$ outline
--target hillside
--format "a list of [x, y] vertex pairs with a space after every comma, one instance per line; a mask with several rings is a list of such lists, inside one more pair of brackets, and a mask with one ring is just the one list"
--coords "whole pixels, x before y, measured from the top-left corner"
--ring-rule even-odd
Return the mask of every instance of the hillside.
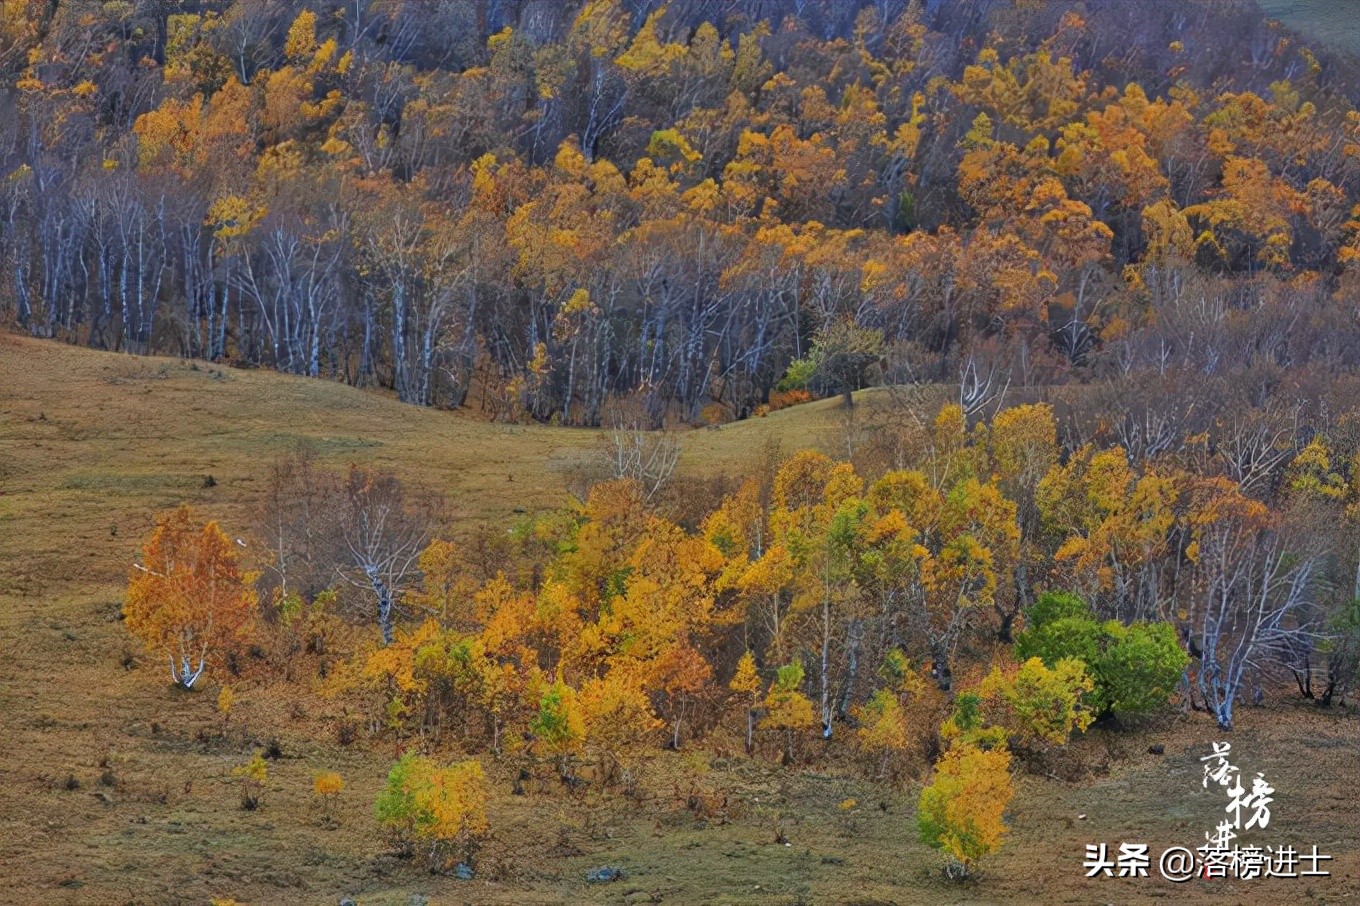
[[[333, 731], [337, 702], [295, 687], [245, 686], [228, 739], [219, 739], [213, 692], [179, 694], [116, 619], [128, 566], [155, 510], [188, 500], [236, 528], [270, 459], [305, 437], [331, 462], [377, 463], [444, 490], [461, 519], [492, 520], [562, 501], [568, 467], [590, 457], [599, 436], [590, 431], [493, 425], [321, 381], [97, 352], [0, 334], [0, 742], [0, 900], [17, 903], [197, 903], [228, 895], [243, 903], [331, 903], [350, 895], [366, 906], [406, 904], [417, 893], [434, 903], [539, 902], [1135, 902], [1166, 895], [1189, 902], [1262, 902], [1266, 892], [1340, 904], [1360, 895], [1352, 806], [1360, 792], [1355, 713], [1304, 706], [1285, 689], [1270, 692], [1266, 708], [1244, 708], [1232, 739], [1244, 770], [1264, 772], [1277, 790], [1272, 827], [1283, 841], [1333, 854], [1331, 879], [1171, 885], [1158, 879], [1083, 881], [1082, 846], [1102, 840], [1196, 845], [1222, 805], [1200, 786], [1200, 757], [1221, 734], [1204, 714], [1163, 717], [1123, 732], [1093, 730], [1073, 746], [1096, 770], [1077, 783], [1025, 776], [1011, 810], [1012, 834], [974, 887], [959, 890], [939, 880], [937, 856], [915, 840], [915, 782], [897, 793], [827, 759], [792, 773], [765, 759], [713, 758], [708, 769], [733, 794], [719, 815], [701, 820], [686, 811], [530, 786], [527, 797], [511, 796], [509, 768], [491, 765], [493, 833], [478, 880], [462, 882], [417, 871], [387, 857], [372, 820], [372, 801], [393, 754], [385, 741], [337, 746]], [[684, 469], [737, 470], [771, 436], [787, 451], [817, 440], [838, 415], [834, 400], [684, 436]], [[240, 812], [230, 769], [275, 734], [281, 749], [260, 811]], [[324, 829], [310, 795], [310, 777], [322, 769], [340, 771], [348, 783], [338, 805], [339, 829]], [[586, 869], [621, 864], [628, 876], [614, 885], [586, 886]], [[675, 774], [686, 756], [663, 752], [650, 768], [658, 779]], [[1151, 743], [1166, 745], [1165, 757], [1146, 754]]]
[[2, 0], [0, 21], [0, 904], [758, 904], [1360, 902], [1360, 227], [1360, 77], [1349, 0]]
[[1352, 54], [1360, 53], [1360, 28], [1355, 19], [1353, 7], [1344, 0], [1259, 0], [1259, 4], [1266, 15], [1277, 18], [1314, 40]]
[[[1347, 213], [1360, 201], [1360, 140], [1354, 132], [1355, 66], [1265, 17], [1254, 0], [1079, 2], [1072, 0], [593, 2], [450, 0], [440, 3], [187, 0], [99, 4], [13, 0], [0, 27], [0, 103], [14, 127], [0, 144], [0, 258], [11, 277], [0, 289], [0, 319], [24, 332], [98, 348], [226, 360], [388, 388], [406, 403], [456, 407], [475, 393], [494, 412], [592, 428], [619, 401], [638, 406], [649, 422], [739, 419], [791, 378], [822, 396], [875, 382], [954, 381], [969, 360], [1015, 373], [1018, 384], [1202, 372], [1226, 383], [1249, 381], [1262, 349], [1291, 371], [1354, 372], [1357, 337], [1345, 299], [1354, 288], [1360, 241]], [[1330, 41], [1345, 31], [1327, 24], [1342, 2], [1292, 3]], [[1198, 298], [1238, 312], [1228, 330], [1205, 331]]]
[[[456, 523], [510, 518], [513, 509], [554, 507], [566, 503], [566, 475], [597, 457], [603, 434], [598, 430], [493, 424], [452, 413], [402, 404], [390, 397], [341, 385], [262, 370], [239, 370], [158, 357], [132, 357], [0, 334], [1, 439], [23, 452], [0, 463], [0, 477], [6, 489], [0, 518], [17, 530], [0, 535], [0, 554], [7, 563], [6, 591], [36, 591], [58, 581], [74, 546], [90, 563], [80, 580], [117, 581], [123, 579], [131, 544], [147, 530], [154, 511], [187, 500], [209, 508], [230, 523], [254, 497], [270, 461], [305, 441], [328, 465], [369, 464], [396, 470], [401, 476], [448, 495]], [[680, 470], [711, 473], [742, 467], [770, 439], [787, 451], [818, 443], [836, 419], [839, 400], [826, 400], [716, 429], [684, 432]], [[216, 486], [205, 489], [205, 477], [212, 476]]]

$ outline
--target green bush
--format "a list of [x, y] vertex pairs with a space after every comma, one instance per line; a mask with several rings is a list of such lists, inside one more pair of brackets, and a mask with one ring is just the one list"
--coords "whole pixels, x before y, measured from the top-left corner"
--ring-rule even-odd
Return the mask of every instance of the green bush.
[[805, 358], [797, 359], [791, 362], [782, 379], [777, 383], [775, 390], [782, 392], [807, 389], [818, 371], [819, 363], [815, 358], [810, 356]]
[[1104, 695], [1105, 710], [1133, 713], [1147, 713], [1163, 707], [1172, 695], [1189, 659], [1179, 645], [1174, 628], [1169, 623], [1137, 623], [1126, 627], [1116, 621], [1110, 621], [1102, 627], [1103, 656], [1094, 669], [1097, 683], [1096, 692]]
[[427, 825], [432, 819], [428, 812], [417, 804], [416, 790], [428, 770], [427, 761], [414, 753], [407, 753], [400, 758], [389, 771], [386, 785], [375, 801], [375, 815], [380, 823], [396, 832], [403, 840], [415, 836], [416, 827]]
[[1027, 629], [1016, 637], [1016, 655], [1021, 662], [1036, 656], [1051, 668], [1064, 658], [1077, 658], [1086, 664], [1096, 684], [1089, 697], [1092, 710], [1105, 717], [1113, 713], [1148, 713], [1166, 705], [1189, 660], [1179, 645], [1174, 628], [1169, 623], [1136, 623], [1126, 626], [1115, 620], [1099, 623], [1089, 605], [1075, 594], [1049, 591], [1026, 611]]
[[1026, 612], [1027, 625], [1032, 628], [1044, 626], [1066, 618], [1078, 618], [1094, 621], [1095, 617], [1089, 605], [1078, 595], [1066, 592], [1049, 591], [1042, 594]]

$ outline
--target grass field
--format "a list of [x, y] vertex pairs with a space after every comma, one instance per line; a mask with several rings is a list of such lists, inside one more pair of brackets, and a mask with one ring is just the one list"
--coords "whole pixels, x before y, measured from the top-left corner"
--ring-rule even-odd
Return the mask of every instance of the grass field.
[[1360, 54], [1360, 12], [1353, 0], [1258, 0], [1259, 5], [1268, 16], [1278, 19], [1303, 34], [1306, 38], [1326, 46], [1352, 54]]
[[[1277, 790], [1271, 826], [1258, 840], [1333, 854], [1332, 878], [1173, 884], [1154, 878], [1085, 880], [1081, 864], [1087, 842], [1198, 845], [1222, 812], [1221, 791], [1201, 789], [1199, 758], [1220, 735], [1204, 715], [1176, 715], [1121, 732], [1094, 730], [1073, 745], [1077, 757], [1096, 768], [1077, 782], [1024, 776], [1011, 809], [1012, 835], [970, 887], [943, 882], [936, 854], [915, 841], [915, 783], [898, 790], [859, 779], [853, 768], [807, 744], [802, 772], [738, 756], [711, 760], [708, 779], [729, 794], [727, 806], [707, 820], [661, 804], [639, 806], [530, 786], [527, 796], [510, 795], [510, 766], [487, 764], [494, 786], [493, 833], [474, 881], [429, 875], [388, 856], [370, 808], [393, 754], [390, 744], [339, 746], [331, 729], [340, 703], [289, 687], [245, 686], [227, 733], [215, 712], [213, 691], [180, 694], [127, 636], [116, 618], [129, 564], [156, 511], [187, 500], [238, 529], [272, 458], [305, 438], [329, 463], [374, 463], [444, 491], [463, 525], [563, 503], [571, 471], [590, 461], [599, 443], [598, 432], [488, 424], [456, 413], [424, 410], [327, 382], [96, 352], [0, 334], [0, 903], [206, 903], [215, 896], [251, 903], [408, 904], [415, 893], [433, 903], [1065, 903], [1353, 901], [1360, 897], [1355, 803], [1360, 796], [1360, 725], [1353, 710], [1318, 711], [1279, 689], [1262, 708], [1245, 708], [1231, 741], [1243, 773], [1263, 772]], [[825, 438], [839, 418], [839, 402], [828, 400], [713, 430], [684, 431], [681, 470], [713, 474], [742, 471], [770, 438], [788, 452]], [[230, 770], [273, 735], [281, 747], [261, 809], [241, 812]], [[332, 769], [346, 777], [334, 828], [325, 825], [311, 797], [311, 776]], [[663, 790], [684, 754], [667, 753], [649, 767], [652, 786]], [[587, 886], [586, 869], [605, 864], [624, 867], [624, 881]]]

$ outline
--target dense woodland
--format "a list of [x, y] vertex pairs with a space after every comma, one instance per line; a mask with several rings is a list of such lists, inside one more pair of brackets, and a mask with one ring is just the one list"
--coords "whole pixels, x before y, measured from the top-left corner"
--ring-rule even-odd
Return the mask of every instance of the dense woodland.
[[1017, 385], [1156, 375], [1249, 376], [1260, 406], [1284, 369], [1318, 376], [1354, 368], [1360, 355], [1352, 290], [1360, 143], [1356, 84], [1339, 60], [1308, 49], [1245, 2], [745, 2], [334, 2], [6, 1], [0, 26], [3, 184], [0, 313], [23, 330], [111, 349], [179, 354], [389, 387], [409, 403], [476, 406], [499, 417], [597, 426], [625, 399], [632, 421], [744, 417], [764, 403], [795, 362], [794, 383], [825, 393], [877, 381], [956, 380], [971, 358], [1008, 369]]
[[[274, 464], [252, 524], [237, 538], [186, 508], [161, 515], [131, 575], [123, 617], [158, 665], [186, 689], [211, 676], [226, 723], [234, 685], [277, 677], [345, 703], [338, 740], [395, 740], [402, 751], [376, 813], [412, 852], [445, 866], [487, 827], [484, 759], [521, 759], [524, 773], [636, 795], [636, 764], [661, 749], [745, 752], [794, 764], [816, 745], [895, 783], [937, 767], [920, 800], [920, 834], [963, 870], [1000, 841], [1012, 759], [1041, 771], [1075, 731], [1179, 704], [1230, 732], [1235, 707], [1290, 689], [1329, 708], [1355, 689], [1360, 648], [1360, 114], [1353, 66], [1304, 44], [1244, 2], [609, 0], [585, 2], [108, 2], [9, 0], [0, 5], [1, 317], [15, 329], [118, 351], [176, 354], [390, 389], [405, 403], [472, 408], [497, 419], [614, 428], [606, 457], [573, 506], [455, 538], [438, 492], [361, 465], [333, 472], [303, 450]], [[748, 475], [707, 482], [677, 469], [672, 437], [643, 430], [756, 417], [777, 406], [838, 393], [845, 398], [839, 460], [814, 452], [753, 451]], [[258, 759], [242, 768], [243, 802], [254, 809], [268, 770]], [[700, 813], [723, 794], [695, 784], [686, 805]]]

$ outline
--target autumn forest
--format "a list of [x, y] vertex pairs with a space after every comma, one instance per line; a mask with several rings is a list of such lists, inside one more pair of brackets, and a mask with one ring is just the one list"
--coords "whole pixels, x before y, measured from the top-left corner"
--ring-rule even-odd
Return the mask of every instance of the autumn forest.
[[[88, 675], [128, 676], [124, 728], [82, 722], [50, 759], [0, 762], [35, 814], [92, 783], [98, 809], [176, 809], [167, 828], [211, 821], [212, 856], [182, 900], [170, 868], [137, 868], [169, 885], [87, 902], [366, 902], [862, 902], [1038, 902], [1048, 882], [1022, 863], [1060, 864], [1072, 903], [1109, 895], [1081, 885], [1082, 855], [1076, 815], [1042, 810], [1156, 775], [1163, 802], [1196, 792], [1207, 740], [1230, 740], [1300, 787], [1311, 781], [1300, 744], [1351, 757], [1337, 794], [1353, 797], [1360, 607], [1360, 61], [1269, 21], [1250, 0], [570, 0], [0, 0], [0, 376], [0, 592], [3, 647], [28, 647], [28, 626], [61, 619], [109, 640]], [[1103, 827], [1197, 847], [1208, 819], [1148, 825], [1152, 802]], [[739, 880], [676, 881], [683, 846], [755, 865]], [[1186, 885], [1119, 877], [1129, 900], [1180, 892], [1210, 903], [1231, 891], [1207, 874]], [[742, 836], [820, 856], [815, 870], [739, 855]], [[184, 774], [183, 794], [161, 791], [131, 752], [159, 753]], [[1358, 845], [1320, 810], [1307, 829], [1341, 859]], [[889, 842], [912, 872], [884, 881], [868, 840]], [[1326, 903], [1357, 890], [1356, 870], [1339, 866], [1316, 889]], [[13, 710], [41, 730], [62, 708], [33, 694]], [[47, 574], [23, 556], [22, 533], [46, 539]], [[0, 833], [0, 867], [35, 843]], [[13, 678], [46, 672], [32, 653], [15, 655]]]

